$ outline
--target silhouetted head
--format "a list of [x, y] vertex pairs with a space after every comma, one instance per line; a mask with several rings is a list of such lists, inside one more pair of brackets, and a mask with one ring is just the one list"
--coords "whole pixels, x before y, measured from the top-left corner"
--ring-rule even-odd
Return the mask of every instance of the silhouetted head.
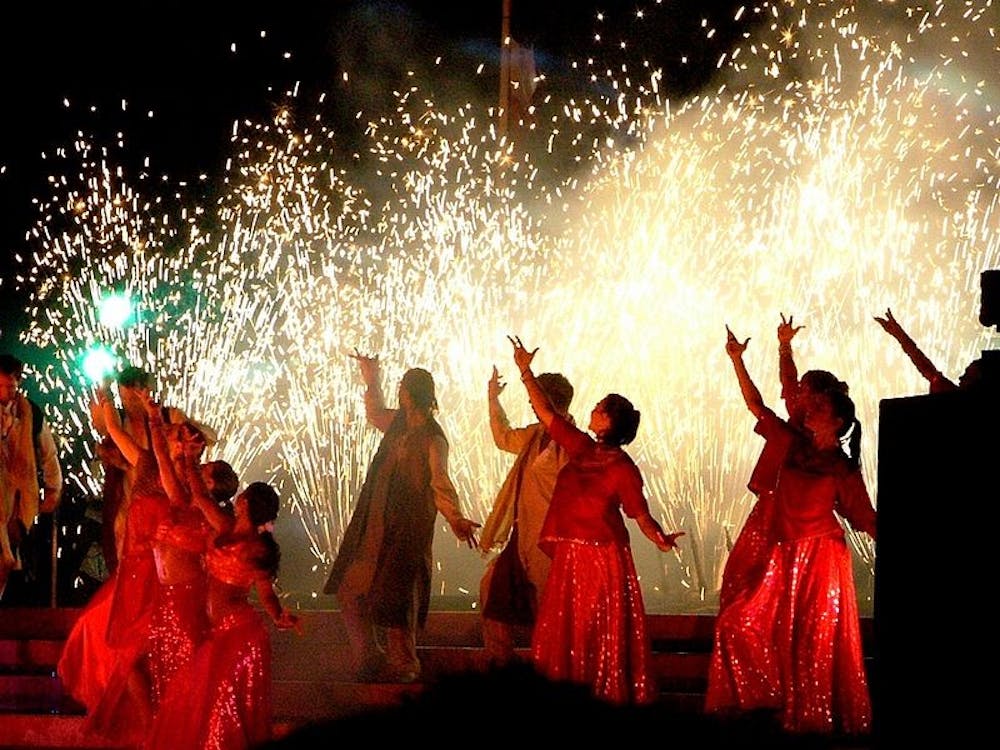
[[640, 420], [640, 413], [626, 397], [613, 393], [608, 395], [594, 407], [591, 416], [590, 428], [601, 442], [611, 445], [620, 446], [628, 444], [635, 438]]
[[280, 504], [279, 497], [276, 491], [271, 485], [264, 482], [257, 481], [250, 484], [239, 496], [245, 501], [248, 517], [255, 527], [260, 527], [276, 519]]
[[430, 411], [438, 408], [435, 393], [435, 386], [432, 374], [423, 368], [411, 368], [404, 374], [400, 384], [400, 389], [408, 394], [414, 406], [420, 409]]
[[845, 389], [832, 389], [815, 394], [811, 400], [809, 409], [805, 421], [806, 427], [816, 434], [825, 432], [834, 434], [853, 466], [858, 466], [860, 462], [861, 425], [856, 416], [856, 406]]
[[800, 379], [800, 387], [813, 394], [834, 391], [841, 391], [846, 394], [850, 391], [847, 384], [829, 371], [815, 369], [804, 372]]
[[11, 376], [20, 381], [23, 377], [24, 364], [22, 360], [10, 354], [4, 353], [0, 355], [0, 373]]
[[825, 370], [813, 369], [803, 373], [799, 380], [799, 387], [794, 401], [789, 401], [787, 405], [790, 418], [797, 423], [800, 423], [816, 396], [833, 391], [840, 391], [846, 394], [848, 390], [848, 385], [831, 372]]
[[215, 460], [202, 465], [202, 474], [206, 486], [214, 501], [220, 504], [227, 502], [236, 494], [239, 484], [238, 476], [232, 466], [224, 460]]
[[980, 323], [987, 327], [997, 327], [1000, 331], [1000, 269], [990, 269], [982, 272], [980, 277], [981, 287], [980, 312], [979, 317]]
[[574, 394], [574, 388], [564, 375], [557, 373], [546, 372], [537, 376], [536, 380], [548, 396], [553, 409], [561, 414], [565, 414], [568, 410]]
[[280, 549], [273, 536], [272, 523], [276, 518], [280, 504], [278, 495], [272, 485], [258, 481], [250, 484], [234, 501], [234, 511], [238, 523], [243, 513], [255, 528], [266, 552], [255, 562], [273, 578], [277, 574], [281, 559]]
[[0, 403], [6, 404], [13, 401], [22, 381], [24, 364], [21, 360], [9, 354], [0, 354]]

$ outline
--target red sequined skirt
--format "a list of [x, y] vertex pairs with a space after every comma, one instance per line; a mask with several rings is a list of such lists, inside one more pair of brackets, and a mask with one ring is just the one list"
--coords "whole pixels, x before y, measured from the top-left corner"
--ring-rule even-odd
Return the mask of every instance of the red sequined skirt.
[[537, 671], [550, 679], [588, 685], [595, 696], [614, 704], [646, 704], [654, 700], [657, 689], [651, 670], [651, 646], [647, 632], [644, 603], [629, 546], [568, 541], [558, 541], [555, 546], [551, 569], [545, 586], [532, 641], [532, 659]]

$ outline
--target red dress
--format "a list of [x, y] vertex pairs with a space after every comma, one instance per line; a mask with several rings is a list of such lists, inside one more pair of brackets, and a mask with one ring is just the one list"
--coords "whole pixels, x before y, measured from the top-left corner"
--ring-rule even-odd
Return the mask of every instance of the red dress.
[[115, 583], [113, 578], [108, 580], [93, 594], [74, 624], [64, 644], [57, 666], [57, 672], [66, 693], [79, 703], [89, 712], [93, 710], [103, 694], [115, 664], [114, 651], [107, 644], [106, 635]]
[[863, 734], [871, 730], [871, 707], [865, 670], [851, 554], [835, 511], [857, 529], [874, 535], [876, 517], [860, 469], [852, 468], [840, 451], [819, 452], [770, 410], [761, 417], [757, 429], [767, 440], [785, 443], [784, 457], [773, 493], [764, 492], [728, 559], [709, 672], [706, 711], [776, 709], [786, 730], [794, 732]]
[[[262, 617], [248, 599], [250, 590], [258, 578], [269, 576], [255, 564], [261, 557], [258, 539], [244, 539], [208, 548], [206, 560], [211, 591], [223, 589], [230, 595], [224, 612], [215, 614], [209, 636], [196, 650], [190, 663], [176, 673], [157, 714], [144, 750], [245, 750], [270, 740], [272, 731], [271, 650], [269, 631]], [[242, 591], [242, 599], [233, 598]]]
[[567, 451], [570, 460], [560, 471], [538, 543], [552, 558], [552, 564], [543, 593], [532, 641], [532, 659], [536, 669], [550, 679], [587, 685], [596, 697], [614, 704], [647, 704], [654, 699], [657, 687], [651, 672], [651, 645], [648, 639], [644, 604], [621, 510], [631, 518], [648, 509], [641, 474], [629, 456], [620, 448], [602, 445], [558, 415], [550, 427], [551, 436]]
[[[158, 585], [152, 547], [156, 529], [166, 516], [168, 500], [159, 483], [159, 474], [151, 451], [143, 451], [140, 455], [127, 518], [121, 559], [115, 574], [95, 594], [74, 625], [65, 643], [57, 669], [65, 690], [87, 708], [85, 731], [116, 744], [137, 744], [148, 729], [137, 718], [148, 714], [151, 708], [148, 692], [138, 693], [134, 688], [149, 681], [142, 658], [147, 648], [150, 623]], [[143, 701], [143, 706], [137, 706], [135, 701]]]
[[154, 708], [162, 701], [175, 674], [190, 662], [196, 649], [206, 637], [209, 629], [207, 610], [207, 579], [201, 565], [210, 534], [210, 529], [198, 509], [173, 506], [168, 517], [156, 530], [154, 552], [159, 557], [162, 553], [192, 557], [197, 573], [178, 582], [172, 582], [161, 575], [152, 609], [148, 650], [148, 665], [151, 681], [151, 695]]

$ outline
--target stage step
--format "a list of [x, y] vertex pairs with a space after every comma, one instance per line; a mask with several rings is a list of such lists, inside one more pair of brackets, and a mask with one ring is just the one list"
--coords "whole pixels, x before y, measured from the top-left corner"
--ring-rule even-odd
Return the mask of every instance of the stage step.
[[[482, 642], [479, 613], [475, 611], [431, 611], [425, 628], [418, 634], [418, 652], [423, 666], [422, 683], [403, 685], [358, 683], [353, 680], [346, 637], [338, 611], [302, 611], [303, 633], [272, 630], [275, 728], [277, 736], [306, 724], [397, 705], [448, 675], [487, 671], [488, 665]], [[82, 734], [83, 709], [64, 694], [55, 670], [64, 640], [81, 609], [0, 609], [0, 748], [97, 748], [105, 745]], [[715, 616], [650, 614], [649, 623], [661, 704], [674, 713], [699, 712], [703, 701]], [[528, 632], [519, 631], [515, 641], [519, 657], [528, 660]], [[865, 619], [863, 625], [867, 654], [872, 654], [872, 621]]]

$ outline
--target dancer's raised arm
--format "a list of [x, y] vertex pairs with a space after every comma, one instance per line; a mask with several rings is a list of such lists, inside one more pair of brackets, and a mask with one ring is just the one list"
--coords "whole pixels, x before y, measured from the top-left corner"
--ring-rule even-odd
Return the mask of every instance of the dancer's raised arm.
[[726, 328], [727, 334], [726, 351], [732, 361], [744, 399], [749, 409], [754, 416], [759, 417], [767, 407], [764, 403], [760, 392], [750, 376], [743, 361], [743, 353], [746, 349], [749, 341], [749, 337], [741, 343], [727, 325]]
[[939, 370], [919, 347], [893, 316], [891, 309], [887, 308], [884, 317], [874, 316], [874, 320], [899, 343], [902, 349], [920, 373], [929, 382], [929, 389], [931, 393], [945, 392], [957, 389], [957, 385], [942, 374]]

